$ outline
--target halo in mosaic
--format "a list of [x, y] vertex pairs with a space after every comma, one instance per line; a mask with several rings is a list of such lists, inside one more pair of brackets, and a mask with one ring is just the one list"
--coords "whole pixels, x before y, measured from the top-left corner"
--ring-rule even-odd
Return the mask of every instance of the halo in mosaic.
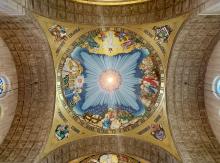
[[152, 47], [141, 37], [135, 33], [129, 30], [121, 28], [105, 28], [91, 31], [81, 36], [72, 44], [73, 46], [69, 54], [63, 56], [60, 65], [60, 72], [58, 76], [61, 84], [63, 103], [70, 110], [73, 115], [73, 118], [83, 126], [89, 129], [102, 133], [111, 133], [127, 131], [136, 127], [143, 123], [149, 118], [159, 105], [164, 91], [162, 86], [164, 75], [160, 59]]

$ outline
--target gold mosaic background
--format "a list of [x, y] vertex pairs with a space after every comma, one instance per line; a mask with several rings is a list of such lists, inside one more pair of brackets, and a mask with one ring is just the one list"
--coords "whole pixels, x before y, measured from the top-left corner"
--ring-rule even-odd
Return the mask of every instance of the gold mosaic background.
[[[62, 93], [60, 91], [60, 84], [58, 76], [59, 69], [59, 65], [63, 55], [66, 55], [67, 52], [72, 43], [83, 34], [100, 27], [94, 26], [75, 24], [64, 22], [55, 21], [41, 16], [35, 15], [40, 24], [44, 31], [49, 43], [52, 52], [54, 63], [55, 72], [57, 76], [57, 84], [56, 99], [54, 116], [53, 125], [49, 137], [48, 142], [44, 150], [41, 154], [41, 158], [45, 156], [56, 148], [64, 144], [80, 139], [84, 139], [88, 137], [96, 136], [102, 134], [97, 132], [89, 130], [85, 128], [75, 121], [71, 116], [68, 106], [64, 106], [62, 102], [59, 97]], [[138, 25], [134, 25], [120, 26], [121, 28], [125, 28], [133, 31], [144, 38], [153, 48], [157, 53], [161, 60], [165, 75], [163, 81], [163, 85], [165, 92], [166, 90], [166, 78], [167, 66], [171, 49], [177, 33], [184, 21], [188, 16], [186, 15], [164, 21], [154, 23]], [[131, 137], [151, 143], [159, 146], [163, 148], [177, 158], [180, 159], [173, 140], [171, 134], [167, 117], [166, 104], [166, 92], [164, 93], [162, 99], [159, 105], [156, 110], [151, 117], [139, 126], [133, 129], [126, 132], [120, 133], [115, 134]], [[65, 27], [67, 35], [65, 41], [55, 41], [48, 29], [55, 24], [60, 26]], [[161, 141], [152, 136], [150, 127], [153, 124], [158, 124], [162, 126], [166, 134], [165, 139]], [[158, 39], [155, 32], [154, 27], [162, 27], [167, 26], [171, 27], [172, 31], [169, 35], [166, 42], [165, 40], [163, 43], [163, 39]], [[69, 127], [69, 132], [68, 137], [61, 140], [58, 140], [55, 135], [55, 131], [58, 125], [66, 123]]]

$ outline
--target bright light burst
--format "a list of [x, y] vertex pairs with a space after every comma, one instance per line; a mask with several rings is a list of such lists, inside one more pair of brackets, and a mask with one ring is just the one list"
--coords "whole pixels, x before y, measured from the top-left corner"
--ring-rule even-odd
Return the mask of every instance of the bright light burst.
[[121, 85], [122, 80], [121, 77], [120, 73], [118, 71], [110, 69], [103, 71], [100, 76], [98, 81], [101, 88], [110, 93], [111, 93], [117, 89], [119, 89], [119, 88]]
[[100, 111], [109, 108], [119, 108], [124, 109], [136, 115], [139, 115], [143, 113], [144, 107], [140, 100], [140, 93], [139, 87], [140, 83], [140, 79], [142, 76], [141, 72], [138, 66], [141, 63], [142, 59], [149, 55], [149, 51], [144, 49], [137, 49], [129, 53], [125, 54], [120, 54], [112, 57], [104, 55], [90, 54], [87, 49], [80, 48], [76, 48], [71, 54], [71, 58], [80, 62], [84, 69], [83, 73], [85, 80], [84, 89], [82, 95], [81, 100], [76, 107], [82, 112], [86, 112], [91, 109], [96, 109]]

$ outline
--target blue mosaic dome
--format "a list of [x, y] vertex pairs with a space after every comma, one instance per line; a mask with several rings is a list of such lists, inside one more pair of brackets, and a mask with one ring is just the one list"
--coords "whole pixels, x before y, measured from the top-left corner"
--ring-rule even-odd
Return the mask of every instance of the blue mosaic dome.
[[65, 107], [67, 105], [72, 113], [75, 120], [89, 129], [102, 133], [124, 132], [136, 127], [149, 118], [159, 105], [161, 100], [163, 90], [161, 87], [162, 80], [164, 76], [163, 70], [159, 56], [154, 51], [150, 45], [144, 39], [133, 32], [128, 30], [119, 28], [115, 29], [108, 28], [106, 29], [99, 29], [91, 31], [82, 36], [72, 44], [75, 45], [67, 56], [63, 56], [60, 67], [60, 73], [62, 100], [64, 96]]

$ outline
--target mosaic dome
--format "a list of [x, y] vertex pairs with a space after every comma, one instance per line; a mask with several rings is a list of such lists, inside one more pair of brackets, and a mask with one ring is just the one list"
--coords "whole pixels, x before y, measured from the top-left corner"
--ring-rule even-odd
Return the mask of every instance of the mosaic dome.
[[102, 133], [111, 133], [127, 131], [140, 125], [148, 119], [159, 105], [162, 95], [161, 86], [164, 77], [163, 70], [159, 56], [155, 52], [153, 48], [140, 36], [134, 32], [123, 28], [100, 28], [89, 32], [81, 36], [73, 43], [69, 53], [63, 56], [60, 65], [60, 74], [62, 89], [62, 95], [65, 100], [65, 103], [71, 111], [75, 120], [83, 126], [91, 130]]

